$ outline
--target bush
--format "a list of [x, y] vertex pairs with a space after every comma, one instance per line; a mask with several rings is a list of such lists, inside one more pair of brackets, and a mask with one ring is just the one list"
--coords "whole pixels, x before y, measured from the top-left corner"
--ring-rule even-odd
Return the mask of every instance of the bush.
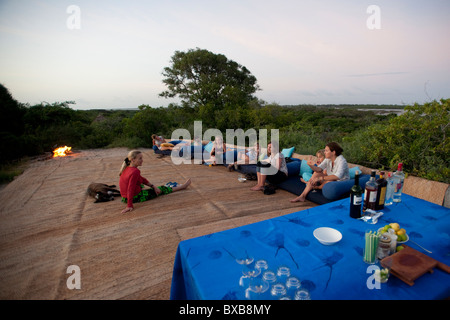
[[367, 131], [366, 142], [361, 149], [367, 160], [394, 170], [399, 162], [403, 162], [405, 171], [424, 178], [450, 183], [449, 165], [450, 143], [450, 99], [443, 99], [439, 102], [435, 101], [421, 105], [416, 104], [405, 108], [406, 113], [390, 120], [386, 126], [380, 124], [369, 127]]

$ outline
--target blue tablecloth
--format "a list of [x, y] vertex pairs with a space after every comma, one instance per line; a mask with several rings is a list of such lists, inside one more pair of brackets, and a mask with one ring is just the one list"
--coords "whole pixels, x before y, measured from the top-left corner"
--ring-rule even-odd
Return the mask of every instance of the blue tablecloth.
[[[210, 300], [233, 299], [245, 299], [243, 289], [238, 286], [242, 268], [235, 260], [238, 250], [244, 250], [256, 259], [268, 260], [269, 268], [275, 271], [278, 266], [285, 265], [291, 268], [291, 273], [301, 279], [303, 287], [309, 289], [312, 299], [439, 299], [450, 297], [450, 275], [438, 269], [424, 275], [415, 281], [414, 285], [410, 286], [393, 276], [378, 288], [369, 289], [367, 283], [369, 277], [373, 276], [373, 270], [368, 271], [369, 265], [363, 262], [364, 234], [366, 230], [375, 230], [391, 222], [398, 222], [407, 232], [410, 238], [432, 252], [425, 254], [450, 266], [450, 209], [404, 194], [401, 201], [383, 209], [384, 214], [376, 224], [372, 225], [349, 217], [349, 198], [260, 222], [180, 242], [177, 251], [174, 266], [171, 291], [171, 299], [206, 299]], [[312, 232], [319, 227], [331, 227], [340, 231], [343, 236], [341, 241], [331, 246], [324, 246], [315, 239]], [[424, 252], [414, 244], [408, 241], [407, 245], [421, 252]]]

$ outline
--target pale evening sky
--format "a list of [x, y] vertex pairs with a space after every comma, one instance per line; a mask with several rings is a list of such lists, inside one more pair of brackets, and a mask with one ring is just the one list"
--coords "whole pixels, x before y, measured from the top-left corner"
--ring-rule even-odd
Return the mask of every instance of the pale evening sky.
[[[410, 104], [450, 97], [450, 0], [417, 1], [413, 0], [341, 0], [258, 0], [202, 1], [198, 0], [130, 1], [0, 0], [0, 81], [19, 102], [32, 104], [72, 100], [76, 102], [75, 109], [108, 108], [135, 108], [143, 103], [154, 107], [165, 106], [178, 100], [161, 98], [157, 95], [164, 90], [162, 71], [176, 50], [183, 51], [199, 48], [222, 54], [248, 68], [257, 79], [262, 90], [256, 93], [257, 97], [269, 103], [274, 102], [283, 105], [306, 104]], [[380, 11], [367, 10], [374, 4]]]

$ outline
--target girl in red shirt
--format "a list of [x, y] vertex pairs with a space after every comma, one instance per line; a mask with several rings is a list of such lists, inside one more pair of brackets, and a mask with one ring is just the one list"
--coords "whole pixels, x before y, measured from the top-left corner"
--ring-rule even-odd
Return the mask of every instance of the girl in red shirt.
[[[171, 188], [172, 187], [162, 186], [156, 187], [145, 178], [141, 176], [138, 166], [141, 166], [143, 162], [143, 156], [142, 152], [138, 150], [134, 150], [129, 153], [127, 158], [125, 159], [119, 174], [120, 178], [119, 185], [122, 198], [122, 202], [127, 203], [127, 207], [121, 213], [125, 213], [133, 210], [133, 202], [143, 202], [154, 198], [162, 194], [167, 194], [187, 188], [191, 182], [190, 178], [182, 185]], [[149, 189], [141, 189], [145, 184], [151, 188]], [[132, 202], [127, 200], [132, 199]]]

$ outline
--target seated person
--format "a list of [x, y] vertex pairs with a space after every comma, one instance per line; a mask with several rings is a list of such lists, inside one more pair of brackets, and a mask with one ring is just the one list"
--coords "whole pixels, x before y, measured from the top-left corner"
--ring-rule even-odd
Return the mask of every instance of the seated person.
[[[119, 186], [122, 198], [122, 202], [127, 203], [126, 208], [122, 210], [122, 214], [133, 210], [133, 203], [147, 201], [156, 198], [157, 196], [167, 194], [187, 188], [191, 182], [190, 178], [183, 184], [179, 186], [173, 187], [162, 186], [156, 187], [145, 178], [141, 176], [138, 166], [141, 166], [143, 162], [143, 155], [141, 151], [136, 150], [129, 152], [123, 163], [119, 174], [120, 176]], [[142, 189], [143, 185], [147, 185], [151, 189]]]
[[306, 200], [306, 197], [311, 190], [316, 189], [321, 189], [325, 183], [332, 181], [338, 181], [347, 180], [350, 178], [348, 165], [346, 159], [341, 154], [343, 150], [338, 143], [334, 142], [326, 144], [325, 151], [325, 159], [319, 166], [315, 166], [313, 161], [309, 159], [308, 164], [314, 172], [301, 195], [294, 199], [290, 200], [292, 202], [302, 202]]
[[217, 161], [216, 160], [221, 158], [222, 160], [217, 162], [220, 164], [224, 163], [223, 162], [223, 157], [226, 151], [226, 145], [223, 141], [223, 139], [221, 136], [217, 136], [214, 141], [213, 146], [210, 153], [210, 158], [208, 162], [212, 162], [212, 165], [216, 165]]
[[[277, 184], [282, 182], [288, 178], [288, 172], [284, 155], [279, 151], [279, 147], [277, 142], [273, 141], [268, 145], [267, 152], [268, 158], [262, 161], [258, 161], [257, 166], [257, 185], [251, 188], [250, 190], [255, 191], [263, 191], [265, 184], [266, 180], [273, 184]], [[277, 170], [275, 174], [267, 174], [265, 169]]]
[[[321, 149], [316, 152], [316, 160], [314, 164], [314, 166], [318, 166], [319, 165], [324, 161], [325, 157], [324, 149]], [[305, 183], [306, 184], [308, 182], [312, 175], [312, 174], [308, 172], [303, 174], [304, 176], [300, 178], [301, 182]], [[312, 155], [309, 160], [312, 161]], [[326, 170], [325, 169], [323, 173], [326, 174]]]

